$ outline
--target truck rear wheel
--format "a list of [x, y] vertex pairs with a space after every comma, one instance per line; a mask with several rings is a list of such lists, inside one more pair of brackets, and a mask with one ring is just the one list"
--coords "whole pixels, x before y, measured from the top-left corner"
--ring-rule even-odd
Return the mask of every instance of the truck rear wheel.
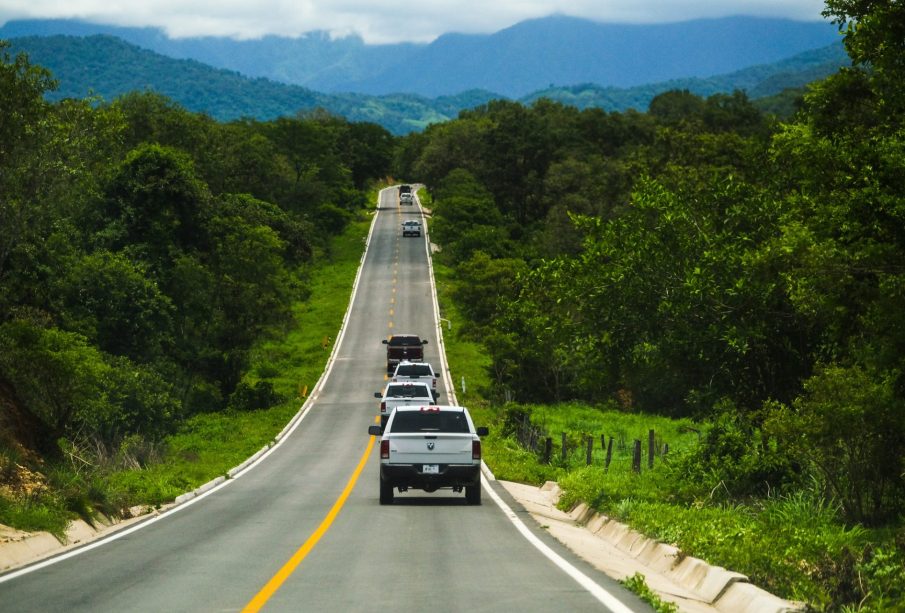
[[466, 500], [469, 505], [481, 505], [481, 486], [480, 481], [474, 485], [467, 485], [465, 488], [465, 494]]
[[392, 483], [386, 481], [382, 478], [380, 478], [380, 504], [383, 505], [392, 504], [394, 499], [394, 488]]

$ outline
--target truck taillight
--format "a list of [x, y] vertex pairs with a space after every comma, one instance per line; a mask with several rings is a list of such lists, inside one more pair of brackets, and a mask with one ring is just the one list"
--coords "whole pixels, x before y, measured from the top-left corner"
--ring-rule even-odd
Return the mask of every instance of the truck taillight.
[[389, 440], [382, 439], [380, 443], [380, 455], [381, 459], [389, 459]]
[[472, 441], [472, 455], [473, 459], [477, 460], [481, 460], [481, 441]]
[[385, 413], [386, 411], [386, 403], [384, 400], [380, 405], [380, 411], [381, 413]]

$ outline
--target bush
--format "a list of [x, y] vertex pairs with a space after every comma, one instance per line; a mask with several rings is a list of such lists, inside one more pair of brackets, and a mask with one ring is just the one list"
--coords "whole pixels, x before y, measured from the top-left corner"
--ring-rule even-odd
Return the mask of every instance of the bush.
[[764, 495], [778, 491], [784, 491], [800, 479], [798, 467], [792, 464], [780, 450], [775, 440], [771, 440], [748, 418], [725, 407], [706, 428], [700, 441], [696, 446], [680, 451], [671, 458], [670, 467], [675, 483], [680, 484], [685, 497], [689, 500], [706, 496], [717, 500]]
[[229, 402], [229, 408], [233, 410], [245, 411], [266, 409], [284, 402], [284, 398], [275, 392], [272, 384], [268, 381], [258, 381], [253, 386], [241, 382], [231, 396]]
[[838, 500], [848, 521], [876, 524], [897, 518], [905, 501], [905, 465], [900, 451], [905, 447], [905, 412], [902, 400], [895, 395], [893, 377], [869, 371], [859, 367], [843, 367], [832, 365], [821, 369], [805, 383], [805, 393], [790, 406], [771, 404], [767, 426], [779, 438], [784, 450], [817, 475], [832, 497]]

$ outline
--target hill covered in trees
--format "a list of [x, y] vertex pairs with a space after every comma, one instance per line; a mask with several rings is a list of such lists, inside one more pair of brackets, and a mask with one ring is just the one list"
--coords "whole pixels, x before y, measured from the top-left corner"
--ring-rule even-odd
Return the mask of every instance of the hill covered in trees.
[[[13, 50], [27, 52], [34, 62], [50, 69], [59, 84], [57, 90], [47, 93], [51, 100], [97, 96], [108, 102], [123, 94], [134, 91], [154, 91], [169, 97], [189, 110], [206, 113], [217, 120], [228, 121], [244, 117], [265, 121], [282, 116], [292, 116], [319, 108], [354, 121], [376, 122], [396, 134], [404, 134], [455, 118], [461, 112], [500, 97], [496, 94], [481, 90], [466, 91], [456, 95], [430, 99], [410, 94], [375, 96], [347, 94], [325, 94], [264, 79], [249, 79], [235, 72], [215, 68], [190, 60], [175, 60], [137, 47], [110, 36], [97, 35], [88, 37], [57, 36], [17, 38], [12, 41]], [[753, 67], [733, 74], [705, 79], [690, 79], [623, 89], [588, 86], [547, 89], [525, 97], [522, 102], [528, 104], [542, 96], [581, 108], [598, 107], [611, 111], [646, 110], [653, 96], [671, 89], [685, 89], [704, 96], [747, 88], [762, 96], [774, 94], [786, 87], [798, 87], [835, 71], [848, 60], [839, 44], [769, 65]], [[776, 110], [783, 114], [791, 113], [792, 105], [788, 104]]]
[[835, 26], [823, 20], [801, 21], [740, 16], [659, 24], [602, 23], [563, 15], [555, 15], [521, 22], [494, 33], [469, 35], [449, 32], [429, 43], [365, 44], [359, 36], [334, 37], [325, 32], [311, 32], [295, 38], [272, 36], [249, 40], [214, 37], [169, 38], [161, 29], [118, 27], [73, 20], [12, 21], [0, 28], [0, 38], [61, 35], [74, 36], [110, 35], [170, 58], [191, 59], [253, 78], [261, 78], [326, 92], [353, 92], [370, 95], [413, 94], [429, 98], [480, 89], [496, 92], [498, 97], [521, 98], [539, 89], [591, 83], [603, 87], [626, 88], [679, 79], [702, 78], [771, 63], [840, 41]]

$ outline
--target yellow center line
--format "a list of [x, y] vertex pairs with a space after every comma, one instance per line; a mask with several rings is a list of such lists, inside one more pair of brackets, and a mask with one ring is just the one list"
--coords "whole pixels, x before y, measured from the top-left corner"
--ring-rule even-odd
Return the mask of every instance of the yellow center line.
[[341, 494], [325, 518], [317, 529], [286, 563], [244, 608], [242, 613], [257, 613], [290, 576], [330, 527], [344, 505], [368, 459], [376, 437], [370, 436], [369, 442], [356, 468]]

